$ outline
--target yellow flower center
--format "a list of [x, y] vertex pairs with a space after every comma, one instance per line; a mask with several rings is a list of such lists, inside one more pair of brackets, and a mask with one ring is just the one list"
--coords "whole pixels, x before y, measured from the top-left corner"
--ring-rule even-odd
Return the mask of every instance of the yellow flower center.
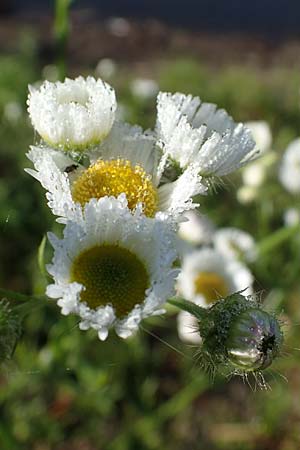
[[116, 159], [107, 161], [100, 160], [83, 172], [81, 176], [74, 182], [72, 190], [72, 195], [75, 202], [79, 202], [82, 206], [92, 198], [100, 198], [106, 196], [112, 196], [116, 197], [122, 193], [126, 194], [129, 208], [133, 210], [141, 201], [144, 207], [143, 211], [146, 216], [153, 217], [157, 209], [157, 192], [151, 181], [151, 177], [147, 175], [143, 168], [138, 165], [132, 166], [128, 160]]
[[211, 272], [200, 272], [196, 277], [194, 281], [195, 285], [195, 291], [196, 293], [205, 297], [207, 303], [212, 303], [221, 297], [222, 298], [226, 297], [229, 293], [228, 287], [224, 279], [219, 275], [215, 273]]
[[145, 292], [149, 285], [149, 276], [144, 264], [136, 255], [127, 249], [114, 245], [94, 246], [78, 255], [73, 262], [71, 270], [71, 282], [77, 282], [83, 285], [85, 289], [80, 294], [82, 301], [86, 302], [89, 307], [93, 309], [110, 304], [114, 309], [117, 317], [122, 317], [128, 314], [137, 304], [141, 304], [145, 298]]

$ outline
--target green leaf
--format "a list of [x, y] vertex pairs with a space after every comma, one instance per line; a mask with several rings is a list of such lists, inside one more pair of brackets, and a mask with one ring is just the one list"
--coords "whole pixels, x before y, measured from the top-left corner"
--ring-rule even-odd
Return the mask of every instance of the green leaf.
[[42, 238], [42, 240], [38, 248], [38, 266], [42, 275], [47, 278], [48, 275], [46, 270], [45, 263], [45, 249], [47, 240], [46, 235]]

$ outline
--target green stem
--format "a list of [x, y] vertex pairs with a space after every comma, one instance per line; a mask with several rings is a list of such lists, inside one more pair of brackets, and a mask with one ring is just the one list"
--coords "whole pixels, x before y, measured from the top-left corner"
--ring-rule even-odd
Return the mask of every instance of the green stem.
[[68, 37], [70, 29], [69, 22], [69, 12], [72, 0], [55, 0], [55, 13], [54, 30], [55, 42], [57, 54], [57, 64], [59, 72], [59, 77], [62, 81], [66, 75], [66, 61], [67, 45]]
[[0, 296], [1, 298], [5, 298], [9, 300], [20, 302], [28, 302], [32, 300], [36, 301], [41, 300], [45, 300], [48, 298], [44, 295], [39, 296], [33, 295], [27, 295], [21, 294], [17, 292], [1, 288], [0, 289]]
[[276, 231], [258, 243], [257, 246], [258, 254], [261, 255], [268, 253], [272, 250], [281, 245], [286, 241], [293, 237], [296, 233], [300, 233], [300, 226], [298, 225], [297, 225], [293, 227], [284, 227]]
[[172, 298], [168, 300], [168, 303], [184, 311], [188, 312], [193, 315], [199, 320], [204, 320], [207, 318], [207, 314], [208, 314], [206, 309], [199, 306], [194, 303], [191, 302], [184, 299], [176, 298]]

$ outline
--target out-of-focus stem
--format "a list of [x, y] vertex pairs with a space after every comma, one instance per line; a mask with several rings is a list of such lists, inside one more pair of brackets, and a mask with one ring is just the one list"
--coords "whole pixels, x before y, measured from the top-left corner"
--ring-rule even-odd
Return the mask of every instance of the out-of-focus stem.
[[295, 234], [300, 233], [300, 226], [298, 225], [291, 227], [287, 227], [281, 228], [270, 235], [258, 243], [257, 246], [258, 255], [266, 254], [282, 244], [286, 241], [293, 237]]
[[73, 0], [55, 0], [55, 12], [54, 31], [55, 43], [57, 58], [57, 64], [59, 72], [59, 77], [62, 81], [66, 75], [66, 62], [67, 44], [70, 27], [69, 22], [69, 12], [71, 4]]
[[18, 292], [0, 288], [0, 298], [5, 298], [8, 300], [20, 302], [28, 302], [32, 300], [37, 300], [35, 301], [41, 300], [45, 300], [48, 298], [44, 295], [39, 296], [33, 295], [26, 295], [18, 293]]

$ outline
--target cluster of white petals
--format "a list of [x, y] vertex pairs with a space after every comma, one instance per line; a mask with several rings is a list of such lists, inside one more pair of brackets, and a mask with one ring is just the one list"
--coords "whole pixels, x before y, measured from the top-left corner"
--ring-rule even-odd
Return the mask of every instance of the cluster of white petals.
[[163, 151], [183, 168], [190, 164], [198, 164], [202, 176], [224, 176], [243, 166], [257, 155], [257, 151], [251, 132], [242, 123], [236, 124], [224, 109], [217, 109], [215, 104], [201, 102], [200, 98], [182, 94], [159, 93], [157, 103], [158, 117], [157, 115], [156, 131], [161, 143]]
[[[173, 293], [178, 270], [173, 268], [180, 248], [177, 237], [178, 224], [189, 217], [196, 232], [189, 231], [187, 223], [181, 223], [181, 233], [192, 234], [191, 241], [208, 245], [213, 242], [214, 232], [207, 220], [205, 227], [193, 209], [199, 206], [194, 196], [207, 194], [207, 178], [227, 175], [256, 157], [257, 148], [249, 130], [242, 124], [236, 124], [225, 111], [190, 95], [159, 93], [157, 100], [157, 119], [154, 131], [146, 130], [116, 120], [117, 103], [114, 90], [100, 79], [78, 77], [55, 83], [45, 82], [38, 88], [30, 87], [28, 110], [33, 127], [42, 138], [42, 143], [31, 147], [27, 155], [34, 167], [25, 170], [40, 182], [46, 191], [48, 204], [58, 221], [65, 225], [62, 240], [49, 233], [49, 238], [54, 250], [53, 262], [48, 269], [54, 281], [47, 289], [48, 296], [57, 300], [63, 314], [79, 314], [81, 329], [94, 328], [102, 340], [106, 339], [109, 329], [113, 327], [119, 336], [126, 338], [137, 330], [142, 319], [162, 312], [163, 304]], [[113, 304], [100, 302], [101, 306], [92, 307], [83, 300], [87, 287], [72, 279], [72, 266], [77, 257], [89, 249], [109, 244], [121, 247], [131, 252], [145, 265], [150, 281], [143, 301], [135, 305], [129, 313], [121, 317]], [[196, 295], [193, 278], [200, 271], [213, 271], [221, 277], [231, 293], [252, 286], [252, 275], [241, 263], [226, 256], [222, 250], [221, 240], [216, 238], [221, 252], [208, 248], [196, 251], [184, 259], [182, 271], [178, 279], [178, 289], [185, 298], [205, 305], [205, 298]], [[143, 99], [156, 94], [157, 86], [147, 80], [146, 84], [139, 84], [139, 96], [143, 87]], [[249, 251], [244, 241], [240, 245], [242, 251]]]

